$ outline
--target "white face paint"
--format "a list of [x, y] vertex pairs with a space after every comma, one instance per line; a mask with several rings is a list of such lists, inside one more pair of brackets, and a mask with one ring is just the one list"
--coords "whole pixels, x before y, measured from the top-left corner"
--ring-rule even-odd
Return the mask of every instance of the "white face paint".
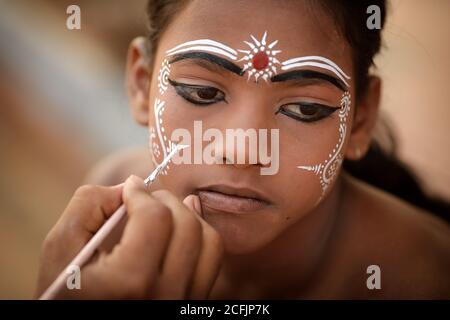
[[331, 183], [335, 179], [343, 160], [343, 154], [342, 149], [345, 139], [347, 131], [347, 122], [349, 118], [348, 116], [351, 108], [351, 98], [350, 94], [347, 90], [342, 96], [340, 104], [341, 108], [339, 112], [339, 136], [338, 141], [326, 160], [318, 164], [310, 166], [298, 166], [299, 169], [306, 170], [315, 173], [319, 177], [322, 193], [318, 201], [322, 199]]
[[158, 77], [158, 87], [161, 95], [163, 95], [167, 89], [169, 84], [168, 79], [169, 79], [170, 71], [170, 65], [167, 59], [164, 59], [161, 66]]
[[207, 39], [202, 39], [200, 40], [188, 41], [177, 46], [167, 51], [166, 52], [167, 56], [172, 56], [177, 54], [182, 53], [193, 51], [199, 51], [208, 52], [216, 54], [222, 55], [236, 61], [238, 53], [237, 51], [219, 42]]
[[245, 64], [242, 72], [248, 71], [248, 81], [253, 75], [256, 83], [259, 77], [263, 78], [267, 82], [277, 71], [276, 65], [281, 63], [274, 57], [282, 51], [280, 50], [273, 50], [279, 40], [276, 40], [267, 45], [266, 41], [267, 37], [267, 30], [259, 42], [252, 34], [251, 37], [253, 42], [244, 41], [250, 48], [250, 50], [237, 50], [246, 55], [237, 62], [244, 61], [251, 61], [246, 63]]
[[[169, 153], [175, 145], [174, 143], [167, 138], [166, 131], [162, 117], [165, 110], [165, 101], [156, 98], [154, 104], [155, 126], [157, 127], [151, 126], [149, 128], [149, 133], [150, 137], [149, 141], [149, 145], [152, 151], [152, 160], [155, 166], [159, 164], [156, 158], [160, 158], [162, 155], [162, 159], [166, 158]], [[169, 85], [168, 81], [170, 73], [170, 65], [167, 59], [164, 59], [161, 65], [158, 77], [158, 86], [161, 97], [165, 93]], [[167, 174], [167, 170], [171, 167], [168, 164], [162, 172], [162, 174]], [[157, 137], [159, 141], [159, 145], [156, 141]]]
[[[190, 52], [206, 52], [222, 56], [237, 62], [245, 61], [242, 70], [242, 75], [247, 72], [247, 80], [253, 77], [256, 83], [260, 77], [267, 82], [274, 75], [278, 72], [277, 66], [281, 65], [281, 70], [300, 69], [306, 67], [320, 68], [334, 73], [345, 85], [349, 89], [348, 81], [350, 77], [334, 62], [326, 57], [318, 56], [306, 56], [293, 58], [280, 62], [275, 56], [283, 51], [275, 50], [278, 40], [267, 43], [267, 30], [259, 41], [252, 35], [250, 35], [251, 41], [243, 41], [250, 49], [234, 49], [220, 42], [208, 39], [193, 40], [178, 45], [167, 51], [159, 72], [158, 81], [158, 87], [161, 98], [155, 99], [154, 108], [156, 127], [150, 126], [150, 145], [153, 155], [153, 161], [157, 164], [155, 157], [166, 156], [175, 144], [167, 138], [162, 117], [165, 109], [165, 103], [162, 98], [169, 85], [170, 65], [167, 57]], [[351, 100], [350, 93], [346, 90], [341, 99], [341, 109], [339, 113], [339, 137], [338, 141], [326, 160], [318, 164], [305, 166], [298, 166], [299, 169], [305, 170], [315, 173], [319, 178], [322, 189], [321, 199], [337, 174], [343, 159], [342, 149], [346, 136], [348, 115], [350, 110]], [[159, 146], [156, 142], [157, 137], [159, 141]]]
[[306, 56], [304, 57], [299, 57], [282, 62], [282, 70], [289, 70], [294, 68], [298, 68], [310, 66], [325, 69], [334, 73], [339, 79], [343, 81], [346, 86], [349, 87], [349, 85], [346, 80], [351, 78], [345, 74], [334, 62], [329, 59], [319, 56]]

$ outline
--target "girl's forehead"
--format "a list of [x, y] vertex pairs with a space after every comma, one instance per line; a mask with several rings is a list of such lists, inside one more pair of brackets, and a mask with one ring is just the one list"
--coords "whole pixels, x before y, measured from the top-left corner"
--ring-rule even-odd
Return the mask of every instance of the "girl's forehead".
[[270, 44], [276, 41], [276, 50], [280, 50], [278, 58], [284, 60], [299, 56], [318, 55], [329, 57], [348, 70], [351, 68], [351, 50], [344, 38], [338, 31], [332, 16], [326, 13], [316, 5], [307, 5], [308, 1], [271, 1], [267, 0], [249, 1], [224, 0], [204, 1], [197, 1], [193, 0], [174, 16], [160, 43], [161, 48], [164, 52], [184, 42], [202, 39], [208, 39], [218, 42], [236, 50], [249, 50], [248, 42], [254, 43], [262, 40], [266, 32], [265, 43]]

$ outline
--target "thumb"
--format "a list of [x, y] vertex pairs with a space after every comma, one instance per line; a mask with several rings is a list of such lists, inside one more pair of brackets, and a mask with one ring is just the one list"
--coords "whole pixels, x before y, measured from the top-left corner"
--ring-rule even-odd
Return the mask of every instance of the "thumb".
[[200, 200], [198, 196], [191, 194], [192, 195], [188, 195], [183, 201], [183, 204], [190, 209], [195, 212], [201, 217], [202, 217], [202, 212]]

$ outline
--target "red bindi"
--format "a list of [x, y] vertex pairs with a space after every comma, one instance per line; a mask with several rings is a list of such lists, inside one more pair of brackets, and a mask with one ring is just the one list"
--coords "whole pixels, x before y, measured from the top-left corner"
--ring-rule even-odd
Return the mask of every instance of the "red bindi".
[[253, 57], [252, 62], [253, 66], [256, 70], [260, 70], [264, 69], [268, 66], [269, 62], [269, 58], [266, 53], [261, 51], [262, 52], [259, 52]]

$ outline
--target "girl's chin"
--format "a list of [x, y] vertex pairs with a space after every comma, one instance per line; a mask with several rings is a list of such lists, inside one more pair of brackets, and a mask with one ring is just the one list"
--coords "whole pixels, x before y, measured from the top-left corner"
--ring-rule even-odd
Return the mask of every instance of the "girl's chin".
[[219, 212], [208, 208], [202, 208], [202, 215], [205, 221], [211, 225], [221, 236], [224, 244], [225, 250], [227, 254], [244, 254], [256, 251], [268, 244], [274, 237], [271, 231], [275, 229], [276, 222], [272, 215], [267, 213], [253, 213], [239, 214]]

